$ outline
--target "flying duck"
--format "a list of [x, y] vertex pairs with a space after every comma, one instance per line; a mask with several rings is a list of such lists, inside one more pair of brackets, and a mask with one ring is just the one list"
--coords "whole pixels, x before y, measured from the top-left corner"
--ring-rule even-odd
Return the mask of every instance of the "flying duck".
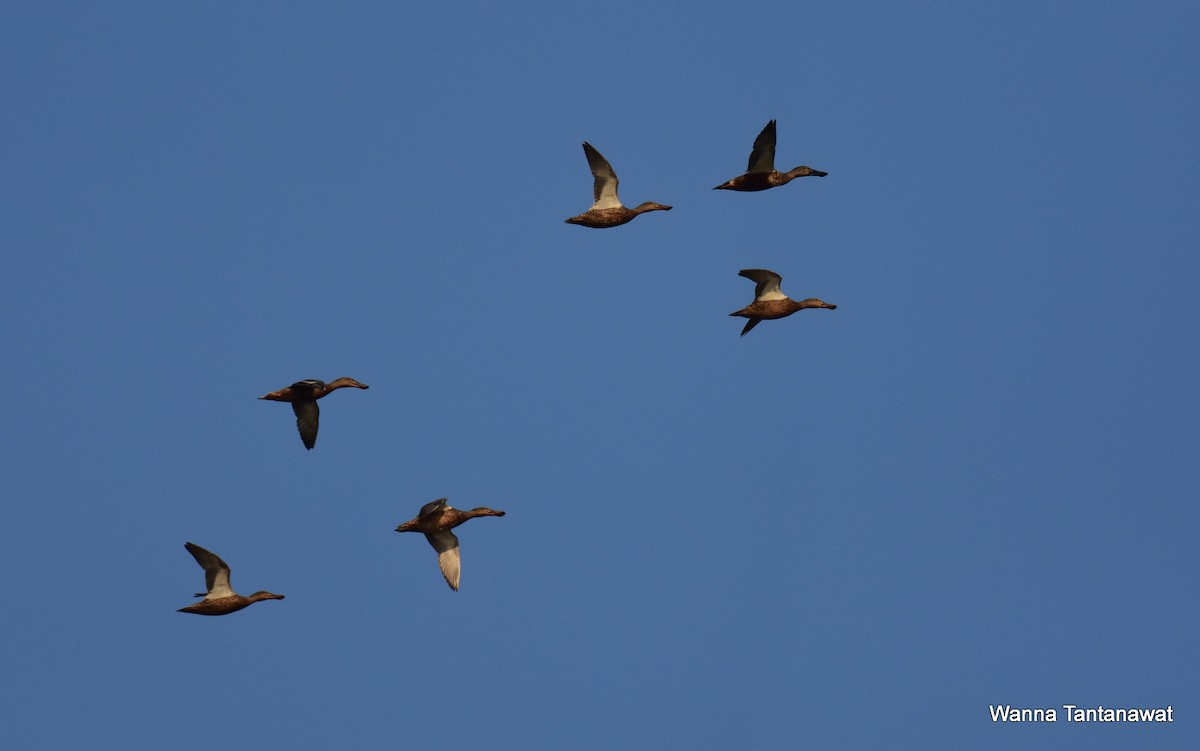
[[485, 516], [503, 517], [506, 512], [480, 507], [468, 511], [464, 511], [451, 507], [445, 497], [424, 505], [416, 518], [398, 525], [396, 532], [421, 532], [437, 552], [439, 566], [446, 581], [452, 590], [458, 591], [460, 579], [460, 567], [459, 540], [450, 530], [473, 518]]
[[783, 318], [797, 311], [810, 308], [836, 309], [836, 305], [827, 303], [815, 298], [796, 301], [783, 294], [780, 288], [781, 276], [772, 271], [764, 269], [744, 269], [738, 272], [740, 276], [750, 279], [756, 283], [754, 302], [742, 309], [728, 315], [749, 318], [741, 333], [742, 337], [756, 326], [761, 320]]
[[265, 591], [257, 591], [248, 597], [236, 594], [230, 586], [230, 568], [223, 560], [213, 553], [190, 542], [186, 542], [185, 546], [205, 572], [206, 586], [207, 592], [194, 595], [205, 599], [192, 605], [178, 609], [182, 612], [211, 616], [225, 615], [243, 609], [256, 602], [263, 600], [283, 600], [285, 595], [275, 594]]
[[306, 449], [310, 450], [315, 446], [319, 424], [319, 408], [316, 401], [337, 389], [345, 387], [353, 387], [368, 390], [368, 386], [348, 377], [343, 377], [329, 383], [314, 379], [299, 381], [286, 388], [259, 397], [260, 400], [290, 402], [297, 419], [297, 428]]
[[786, 173], [781, 173], [775, 170], [774, 163], [776, 144], [776, 122], [773, 118], [764, 128], [755, 140], [749, 160], [747, 172], [713, 188], [718, 189], [740, 191], [759, 191], [783, 185], [798, 177], [811, 176], [825, 177], [828, 173], [805, 166], [799, 166]]
[[669, 210], [673, 207], [653, 202], [645, 202], [632, 209], [625, 207], [618, 198], [618, 178], [608, 161], [593, 147], [584, 141], [583, 148], [594, 178], [594, 202], [591, 208], [582, 214], [565, 220], [566, 223], [575, 224], [593, 228], [606, 228], [618, 226], [629, 222], [642, 213], [658, 210]]

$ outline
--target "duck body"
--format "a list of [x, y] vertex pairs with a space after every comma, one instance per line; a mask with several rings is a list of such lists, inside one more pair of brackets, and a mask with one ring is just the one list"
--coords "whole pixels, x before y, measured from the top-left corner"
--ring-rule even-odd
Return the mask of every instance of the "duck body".
[[806, 166], [798, 166], [785, 173], [778, 172], [774, 167], [776, 144], [776, 120], [771, 120], [764, 128], [754, 142], [746, 173], [714, 187], [714, 190], [731, 190], [745, 192], [761, 191], [784, 185], [798, 177], [814, 176], [825, 177], [828, 173]]
[[456, 592], [459, 588], [461, 569], [458, 537], [450, 530], [473, 518], [484, 516], [504, 516], [506, 512], [480, 507], [467, 511], [456, 509], [448, 504], [448, 499], [442, 498], [426, 504], [422, 507], [417, 517], [398, 526], [395, 531], [400, 532], [421, 532], [438, 554], [439, 566], [448, 585]]
[[294, 403], [308, 401], [315, 401], [340, 388], [347, 387], [353, 387], [366, 390], [368, 386], [348, 377], [343, 377], [327, 383], [317, 379], [308, 379], [297, 382], [288, 387], [267, 394], [259, 398], [263, 400], [268, 400]]
[[814, 297], [798, 301], [790, 298], [783, 294], [780, 288], [781, 276], [767, 269], [742, 269], [738, 274], [756, 282], [755, 300], [749, 305], [728, 315], [749, 318], [741, 333], [742, 337], [756, 326], [761, 320], [772, 320], [786, 317], [800, 310], [812, 308], [836, 309], [836, 305], [827, 303]]
[[622, 206], [608, 209], [593, 209], [574, 217], [564, 220], [566, 223], [579, 225], [592, 228], [605, 228], [618, 226], [630, 222], [640, 214], [648, 211], [661, 210], [670, 210], [672, 207], [650, 202], [646, 202], [633, 209]]
[[258, 399], [291, 403], [297, 422], [298, 431], [306, 449], [310, 450], [315, 446], [319, 425], [319, 407], [315, 401], [340, 388], [351, 387], [365, 390], [370, 387], [349, 377], [343, 377], [328, 383], [315, 379], [309, 379], [297, 382], [288, 387], [266, 394]]
[[777, 171], [747, 173], [732, 179], [721, 185], [714, 187], [714, 189], [748, 192], [760, 191], [784, 185], [797, 177], [810, 176], [825, 176], [829, 173], [819, 171], [805, 166], [800, 166], [787, 173], [781, 173]]
[[260, 600], [273, 599], [284, 599], [283, 595], [275, 595], [268, 592], [257, 592], [249, 597], [238, 595], [223, 598], [207, 599], [193, 605], [181, 608], [176, 612], [182, 612], [210, 616], [219, 616], [239, 611]]
[[256, 602], [270, 599], [283, 600], [285, 596], [264, 591], [258, 591], [247, 597], [238, 594], [233, 591], [230, 584], [230, 568], [223, 560], [213, 553], [188, 541], [185, 546], [205, 572], [206, 578], [206, 593], [196, 593], [196, 597], [205, 597], [202, 601], [178, 610], [182, 612], [210, 616], [226, 615], [243, 609]]
[[583, 148], [594, 178], [593, 205], [589, 210], [579, 215], [563, 220], [567, 223], [593, 228], [606, 228], [618, 226], [628, 223], [642, 213], [659, 210], [672, 210], [671, 206], [648, 201], [632, 209], [624, 206], [618, 196], [618, 179], [615, 172], [607, 160], [593, 147], [584, 141]]

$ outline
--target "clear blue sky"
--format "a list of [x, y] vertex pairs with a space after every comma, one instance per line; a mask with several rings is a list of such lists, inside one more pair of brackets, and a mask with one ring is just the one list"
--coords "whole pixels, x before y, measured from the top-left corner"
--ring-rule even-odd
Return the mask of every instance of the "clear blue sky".
[[[1200, 234], [1200, 7], [1193, 3], [783, 3], [435, 4], [53, 3], [8, 4], [0, 13], [2, 295], [4, 524], [0, 525], [3, 737], [11, 748], [196, 748], [383, 749], [1197, 748], [1198, 688], [1198, 246]], [[424, 539], [391, 530], [440, 496], [509, 513], [462, 526], [462, 591], [450, 592]], [[993, 724], [988, 704], [1175, 707], [1173, 725]], [[562, 223], [591, 205], [584, 139], [612, 161], [627, 205], [653, 200], [676, 207], [603, 232]], [[233, 587], [287, 595], [217, 620], [176, 613], [204, 581], [184, 541], [210, 547], [233, 566]], [[778, 119], [778, 168], [807, 164], [830, 173], [756, 195], [710, 190], [743, 170], [755, 134]], [[288, 405], [255, 400], [298, 379], [346, 376], [372, 386], [326, 397], [317, 449], [303, 450]], [[748, 266], [777, 270], [787, 294], [837, 303], [738, 334], [754, 285], [736, 274]]]

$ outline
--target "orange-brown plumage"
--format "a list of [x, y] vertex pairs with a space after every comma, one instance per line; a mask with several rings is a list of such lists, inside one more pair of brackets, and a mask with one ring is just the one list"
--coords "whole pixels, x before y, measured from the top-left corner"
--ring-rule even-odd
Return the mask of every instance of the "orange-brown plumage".
[[629, 222], [642, 213], [657, 210], [669, 210], [673, 207], [651, 202], [646, 202], [632, 209], [623, 206], [604, 209], [593, 209], [564, 221], [568, 223], [594, 228], [605, 228], [618, 226]]

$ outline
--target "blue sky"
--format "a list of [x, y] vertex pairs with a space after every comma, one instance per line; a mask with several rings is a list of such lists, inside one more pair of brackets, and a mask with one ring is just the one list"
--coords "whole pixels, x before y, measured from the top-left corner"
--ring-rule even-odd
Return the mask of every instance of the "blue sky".
[[[0, 10], [3, 247], [0, 343], [10, 376], [0, 428], [7, 517], [1, 526], [4, 736], [21, 748], [208, 748], [215, 734], [235, 748], [974, 748], [1194, 748], [1197, 741], [1197, 335], [1200, 13], [1194, 3], [656, 4], [613, 3], [602, 11], [572, 5], [26, 4]], [[462, 591], [449, 591], [424, 540], [391, 531], [429, 499], [509, 512], [462, 526]], [[988, 704], [1175, 707], [1173, 725], [993, 724]], [[234, 588], [288, 596], [217, 620], [175, 613], [203, 583], [185, 540], [210, 548], [232, 565]], [[627, 205], [654, 200], [675, 207], [602, 232], [562, 223], [591, 205], [584, 139], [611, 160]], [[830, 173], [759, 194], [710, 190], [743, 170], [755, 135], [778, 119], [777, 168], [806, 164]], [[342, 376], [371, 385], [324, 398], [318, 446], [304, 451], [288, 405], [255, 400], [298, 379]], [[787, 294], [837, 303], [739, 333], [754, 286], [736, 273], [747, 266], [777, 270]]]

